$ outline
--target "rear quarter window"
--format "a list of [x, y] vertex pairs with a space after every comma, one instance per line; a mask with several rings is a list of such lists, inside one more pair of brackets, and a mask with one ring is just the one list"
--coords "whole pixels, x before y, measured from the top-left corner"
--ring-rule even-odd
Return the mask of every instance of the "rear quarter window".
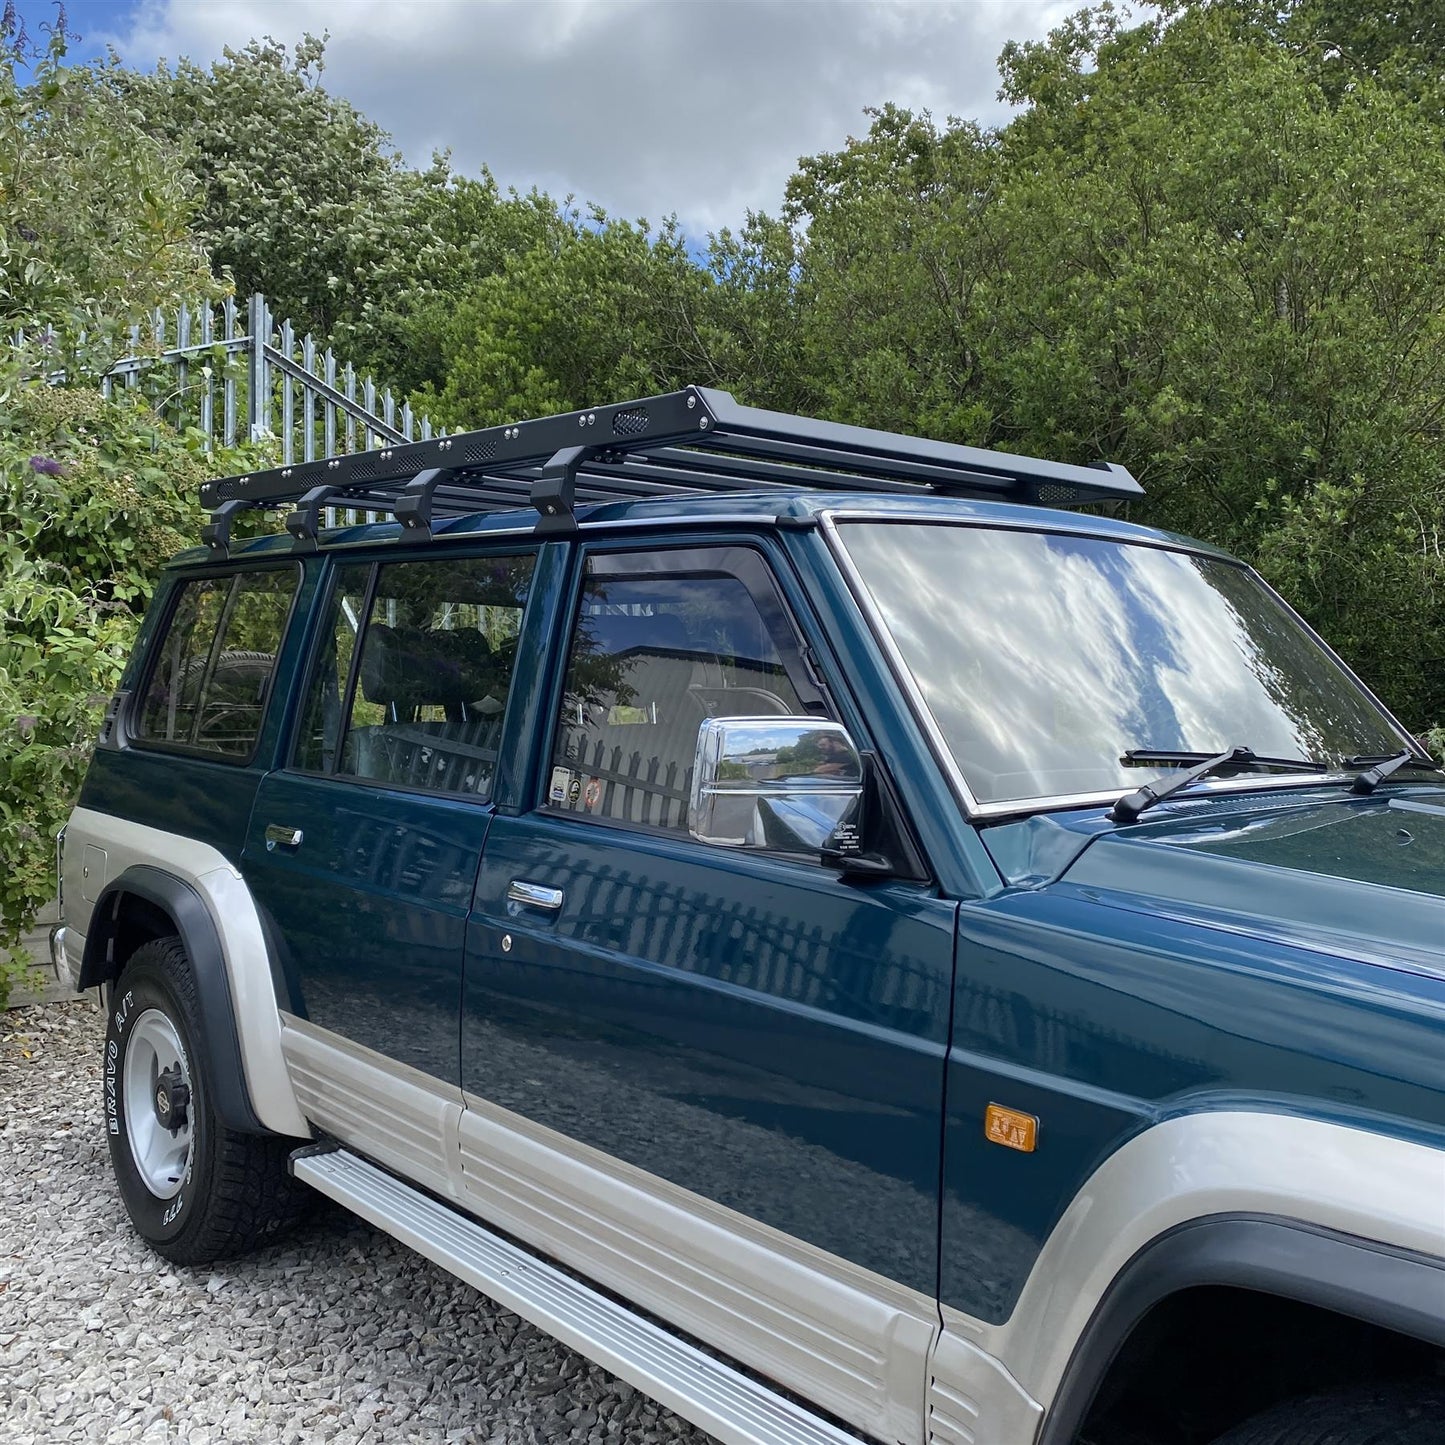
[[276, 660], [299, 582], [299, 569], [289, 567], [188, 580], [181, 587], [154, 650], [154, 657], [135, 717], [133, 739], [143, 746], [182, 750], [243, 762], [253, 754], [270, 695]]

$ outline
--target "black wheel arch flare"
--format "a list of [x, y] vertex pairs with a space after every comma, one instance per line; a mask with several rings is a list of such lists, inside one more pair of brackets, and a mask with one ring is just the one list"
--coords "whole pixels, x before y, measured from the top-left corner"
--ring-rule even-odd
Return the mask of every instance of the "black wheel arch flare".
[[201, 1006], [204, 1037], [197, 1042], [207, 1068], [212, 1101], [224, 1126], [246, 1133], [269, 1133], [255, 1114], [245, 1082], [237, 1025], [219, 933], [201, 894], [189, 883], [155, 866], [140, 864], [127, 868], [103, 890], [93, 912], [94, 923], [87, 937], [79, 984], [83, 990], [117, 978], [125, 961], [114, 956], [121, 915], [126, 897], [139, 898], [167, 915], [186, 949]]
[[1201, 1286], [1232, 1286], [1316, 1306], [1445, 1348], [1445, 1261], [1288, 1218], [1267, 1215], [1229, 1214], [1188, 1221], [1155, 1238], [1130, 1259], [1105, 1293], [1075, 1347], [1040, 1434], [1037, 1445], [1070, 1445], [1085, 1419], [1101, 1385], [1130, 1334], [1154, 1305], [1181, 1291]]

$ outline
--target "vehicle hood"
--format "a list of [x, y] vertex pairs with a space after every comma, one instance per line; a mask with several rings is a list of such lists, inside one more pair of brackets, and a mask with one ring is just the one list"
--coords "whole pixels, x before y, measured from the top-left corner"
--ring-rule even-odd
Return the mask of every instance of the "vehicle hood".
[[1205, 805], [1144, 826], [1097, 833], [1056, 880], [1122, 906], [1181, 918], [1445, 978], [1445, 790], [1433, 788], [1387, 797], [1352, 798], [1335, 796], [1315, 803]]

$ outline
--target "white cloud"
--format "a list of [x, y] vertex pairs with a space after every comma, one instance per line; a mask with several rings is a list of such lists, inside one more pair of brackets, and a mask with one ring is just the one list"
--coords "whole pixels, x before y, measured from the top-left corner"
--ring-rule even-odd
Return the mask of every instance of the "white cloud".
[[304, 32], [329, 32], [324, 83], [388, 130], [411, 163], [424, 164], [433, 149], [450, 149], [457, 169], [472, 173], [487, 163], [502, 183], [570, 194], [627, 217], [678, 214], [690, 235], [740, 221], [748, 208], [776, 210], [798, 157], [837, 147], [868, 127], [863, 108], [888, 102], [991, 121], [1001, 119], [995, 60], [1006, 39], [1039, 37], [1076, 7], [1068, 0], [399, 0], [144, 0], [118, 35], [87, 35], [88, 43], [112, 42], [130, 65], [148, 68], [158, 57], [210, 60], [258, 35], [293, 43]]

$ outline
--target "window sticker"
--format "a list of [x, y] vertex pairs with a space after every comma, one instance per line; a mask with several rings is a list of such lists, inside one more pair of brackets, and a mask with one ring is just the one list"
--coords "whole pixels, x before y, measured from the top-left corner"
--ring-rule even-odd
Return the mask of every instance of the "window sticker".
[[564, 805], [568, 800], [571, 782], [573, 778], [572, 770], [560, 766], [553, 769], [548, 797], [551, 804]]

